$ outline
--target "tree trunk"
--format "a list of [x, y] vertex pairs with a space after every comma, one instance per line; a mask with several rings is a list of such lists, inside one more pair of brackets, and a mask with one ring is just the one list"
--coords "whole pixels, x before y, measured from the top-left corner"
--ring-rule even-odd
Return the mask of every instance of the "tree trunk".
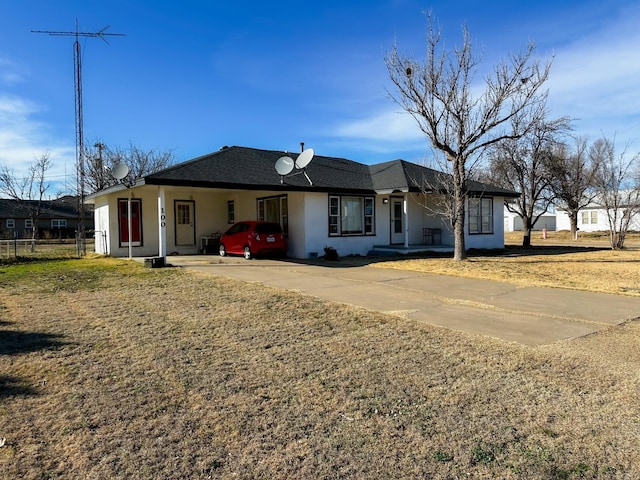
[[467, 258], [464, 231], [466, 214], [466, 181], [465, 158], [459, 156], [453, 159], [453, 176], [454, 216], [455, 220], [454, 225], [454, 261], [462, 261]]
[[523, 241], [522, 245], [523, 247], [527, 247], [531, 246], [531, 241], [532, 225], [531, 218], [523, 218], [524, 223], [524, 227], [525, 233], [523, 237]]
[[463, 193], [459, 194], [456, 191], [455, 200], [455, 213], [454, 236], [454, 261], [461, 261], [467, 258], [466, 252], [464, 231], [465, 221], [465, 196]]
[[577, 240], [578, 230], [577, 224], [578, 218], [578, 212], [576, 211], [574, 212], [570, 212], [569, 214], [571, 235], [574, 240]]
[[611, 246], [613, 250], [620, 250], [624, 248], [625, 234], [621, 231], [619, 232], [614, 230], [610, 232]]

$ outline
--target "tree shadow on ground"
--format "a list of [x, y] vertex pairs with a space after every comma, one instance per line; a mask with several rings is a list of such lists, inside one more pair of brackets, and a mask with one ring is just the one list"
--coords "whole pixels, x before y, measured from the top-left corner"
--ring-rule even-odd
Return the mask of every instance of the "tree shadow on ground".
[[63, 336], [60, 334], [54, 334], [38, 332], [28, 332], [16, 330], [0, 330], [0, 355], [15, 355], [29, 353], [41, 350], [46, 350], [58, 348], [66, 344], [60, 340]]
[[4, 375], [0, 375], [0, 399], [17, 396], [27, 396], [39, 394], [38, 390], [29, 385], [25, 384], [24, 380], [18, 377]]
[[[420, 252], [422, 253], [358, 256], [351, 256], [339, 257], [335, 260], [331, 260], [321, 257], [310, 259], [281, 259], [285, 262], [321, 266], [331, 268], [346, 268], [355, 267], [383, 262], [389, 262], [420, 259], [453, 259], [453, 254], [449, 252]], [[495, 258], [506, 257], [549, 256], [556, 256], [574, 253], [584, 253], [611, 250], [611, 248], [602, 247], [564, 246], [532, 246], [528, 247], [516, 246], [507, 246], [503, 249], [471, 249], [467, 251], [467, 258], [471, 259], [476, 258], [491, 257]]]
[[550, 256], [570, 254], [594, 252], [607, 251], [611, 251], [611, 248], [590, 246], [514, 246], [508, 245], [504, 249], [494, 250], [472, 250], [468, 251], [468, 257], [487, 257], [491, 256], [498, 257], [515, 257], [538, 256]]
[[[61, 339], [64, 335], [38, 332], [28, 332], [16, 330], [0, 330], [0, 357], [5, 356], [17, 355], [30, 353], [42, 350], [49, 350], [58, 348], [66, 344]], [[26, 380], [16, 376], [6, 375], [0, 375], [0, 399], [18, 396], [38, 395], [39, 391], [27, 383]], [[0, 321], [0, 325], [8, 324], [12, 322]]]

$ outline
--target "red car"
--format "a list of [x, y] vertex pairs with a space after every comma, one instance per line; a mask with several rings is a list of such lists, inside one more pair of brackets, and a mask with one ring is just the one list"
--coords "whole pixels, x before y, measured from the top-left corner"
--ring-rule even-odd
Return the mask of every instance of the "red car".
[[283, 231], [280, 225], [274, 222], [254, 221], [243, 221], [236, 223], [225, 232], [220, 239], [219, 250], [220, 256], [231, 254], [243, 255], [246, 260], [250, 259], [255, 256], [267, 254], [275, 254], [281, 256], [286, 255], [287, 249], [287, 242]]

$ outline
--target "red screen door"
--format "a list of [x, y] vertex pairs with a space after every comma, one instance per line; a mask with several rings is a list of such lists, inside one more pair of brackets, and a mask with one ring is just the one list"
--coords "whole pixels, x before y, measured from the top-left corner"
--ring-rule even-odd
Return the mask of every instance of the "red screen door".
[[[139, 199], [131, 199], [131, 242], [132, 246], [137, 246], [141, 245], [141, 217], [140, 213], [141, 209], [141, 203]], [[124, 199], [125, 200], [119, 200], [119, 211], [120, 233], [120, 245], [129, 245], [128, 218], [128, 200]]]

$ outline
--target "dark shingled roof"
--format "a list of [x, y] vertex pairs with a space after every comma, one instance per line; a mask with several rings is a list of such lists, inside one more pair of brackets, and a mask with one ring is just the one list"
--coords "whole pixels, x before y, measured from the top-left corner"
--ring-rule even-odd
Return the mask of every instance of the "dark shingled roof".
[[284, 191], [301, 190], [328, 191], [373, 192], [373, 187], [367, 166], [350, 160], [315, 155], [312, 161], [305, 169], [314, 186], [310, 186], [302, 171], [296, 169], [282, 179], [275, 169], [275, 163], [281, 156], [289, 156], [295, 160], [299, 155], [280, 151], [271, 151], [236, 146], [224, 148], [213, 153], [182, 163], [145, 177], [145, 184], [192, 186], [214, 188], [232, 188], [280, 190]]
[[[426, 190], [437, 190], [440, 182], [446, 177], [451, 178], [448, 174], [403, 160], [395, 160], [370, 166], [374, 187], [378, 191], [403, 191], [418, 192]], [[509, 197], [519, 197], [518, 193], [510, 190], [470, 180], [466, 183], [471, 194], [488, 194]]]
[[[40, 219], [55, 218], [78, 218], [77, 197], [66, 196], [53, 200], [42, 200], [40, 208], [41, 210]], [[31, 200], [0, 199], [0, 218], [30, 218], [37, 207], [37, 200]]]
[[[263, 150], [245, 147], [233, 146], [181, 163], [145, 177], [144, 184], [186, 186], [210, 188], [227, 188], [284, 191], [299, 191], [342, 192], [372, 194], [379, 192], [407, 191], [418, 192], [426, 185], [436, 185], [436, 179], [440, 172], [402, 160], [396, 160], [370, 166], [342, 158], [314, 156], [312, 161], [306, 168], [306, 173], [314, 185], [309, 184], [302, 171], [295, 169], [288, 175], [282, 177], [275, 171], [275, 163], [281, 156], [288, 156], [295, 160], [299, 155], [280, 151]], [[515, 192], [475, 182], [468, 182], [473, 193], [497, 194], [509, 197], [520, 196]]]

